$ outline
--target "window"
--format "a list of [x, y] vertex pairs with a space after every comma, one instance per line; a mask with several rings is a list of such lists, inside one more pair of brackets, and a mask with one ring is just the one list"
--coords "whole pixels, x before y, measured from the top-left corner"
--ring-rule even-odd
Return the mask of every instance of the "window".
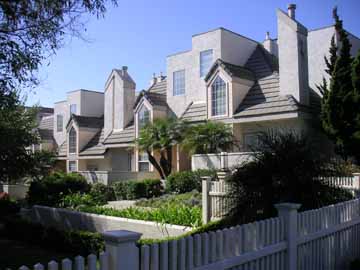
[[76, 104], [71, 104], [70, 107], [70, 114], [76, 114], [77, 106]]
[[145, 152], [139, 152], [138, 165], [139, 168], [137, 169], [140, 171], [149, 171], [149, 165], [148, 154]]
[[174, 96], [181, 95], [185, 94], [185, 70], [181, 70], [173, 73], [173, 94]]
[[138, 123], [139, 131], [147, 124], [150, 122], [150, 112], [144, 105], [140, 110], [138, 114]]
[[204, 77], [208, 72], [211, 66], [212, 62], [213, 54], [213, 50], [209, 49], [211, 50], [208, 50], [200, 52], [200, 77]]
[[226, 113], [226, 85], [224, 81], [218, 76], [215, 80], [211, 87], [211, 103], [212, 109], [211, 107], [212, 116], [218, 116], [225, 115]]
[[259, 141], [258, 136], [260, 135], [257, 133], [249, 133], [244, 135], [244, 145], [247, 150], [252, 150], [255, 148], [253, 147], [258, 147]]
[[56, 120], [57, 118], [57, 132], [62, 132], [63, 130], [63, 115], [58, 114]]
[[72, 127], [69, 133], [69, 153], [73, 153], [72, 154], [77, 152], [77, 136], [76, 131], [74, 127]]
[[76, 161], [69, 161], [68, 164], [68, 171], [71, 172], [77, 171]]

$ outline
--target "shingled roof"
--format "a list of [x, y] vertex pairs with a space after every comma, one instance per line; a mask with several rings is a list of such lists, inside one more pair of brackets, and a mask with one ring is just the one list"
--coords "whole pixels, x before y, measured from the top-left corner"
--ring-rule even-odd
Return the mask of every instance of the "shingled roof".
[[154, 84], [148, 89], [148, 92], [160, 94], [166, 95], [167, 91], [167, 81], [165, 76], [162, 76], [162, 80], [158, 82], [158, 81]]
[[102, 128], [89, 142], [80, 152], [79, 155], [82, 156], [99, 155], [103, 155], [106, 151], [106, 149], [103, 143], [104, 137], [104, 129]]
[[182, 119], [189, 122], [201, 122], [206, 120], [207, 116], [207, 111], [206, 104], [205, 102], [197, 103], [191, 102], [186, 109], [182, 115], [181, 114], [181, 119]]
[[220, 65], [224, 70], [226, 72], [231, 76], [250, 80], [255, 80], [255, 77], [252, 71], [246, 67], [240, 66], [225, 62], [221, 59], [217, 59], [208, 72], [204, 79], [206, 81], [208, 81], [212, 75]]
[[36, 131], [42, 141], [50, 141], [54, 140], [53, 137], [53, 126], [54, 120], [53, 116], [45, 116], [47, 117], [42, 117], [42, 119], [40, 121], [39, 125], [36, 129]]
[[102, 128], [104, 124], [104, 116], [98, 117], [83, 116], [72, 114], [68, 124], [69, 124], [71, 120], [74, 120], [77, 124], [79, 127], [88, 128]]
[[133, 143], [135, 140], [135, 128], [133, 123], [132, 122], [129, 126], [124, 129], [120, 131], [112, 131], [110, 135], [104, 140], [104, 143], [105, 145], [110, 144], [120, 144]]

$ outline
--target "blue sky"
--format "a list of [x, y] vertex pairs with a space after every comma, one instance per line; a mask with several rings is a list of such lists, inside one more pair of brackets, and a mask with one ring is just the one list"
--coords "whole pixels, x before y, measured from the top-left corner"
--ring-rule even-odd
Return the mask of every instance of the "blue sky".
[[[104, 19], [89, 18], [86, 27], [85, 35], [91, 42], [75, 39], [68, 40], [64, 47], [53, 56], [45, 61], [39, 71], [41, 83], [33, 93], [28, 94], [27, 105], [39, 104], [52, 107], [54, 102], [65, 99], [66, 92], [81, 88], [102, 91], [107, 77], [113, 68], [120, 68], [124, 65], [128, 65], [130, 74], [137, 84], [137, 91], [146, 88], [153, 73], [166, 72], [166, 56], [173, 53], [190, 49], [192, 35], [222, 26], [228, 29], [259, 41], [263, 41], [266, 31], [270, 31], [271, 37], [276, 37], [276, 7], [286, 10], [289, 1], [243, 0], [160, 0], [118, 0], [118, 7], [109, 6]], [[332, 8], [337, 4], [339, 13], [344, 22], [345, 29], [360, 38], [360, 23], [359, 16], [360, 0], [303, 0], [293, 2], [297, 4], [296, 18], [309, 29], [314, 29], [332, 24]]]

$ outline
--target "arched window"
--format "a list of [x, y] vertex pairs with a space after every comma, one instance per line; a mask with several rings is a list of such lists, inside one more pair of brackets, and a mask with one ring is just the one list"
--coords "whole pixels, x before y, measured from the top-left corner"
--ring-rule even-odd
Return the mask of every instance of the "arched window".
[[144, 126], [150, 122], [150, 112], [144, 105], [140, 110], [138, 114], [138, 125], [140, 131]]
[[73, 126], [70, 130], [69, 135], [69, 153], [76, 153], [77, 147], [77, 135], [76, 131], [74, 127]]
[[220, 78], [222, 77], [217, 76], [211, 87], [211, 108], [212, 116], [216, 116], [225, 115], [226, 113], [226, 83]]

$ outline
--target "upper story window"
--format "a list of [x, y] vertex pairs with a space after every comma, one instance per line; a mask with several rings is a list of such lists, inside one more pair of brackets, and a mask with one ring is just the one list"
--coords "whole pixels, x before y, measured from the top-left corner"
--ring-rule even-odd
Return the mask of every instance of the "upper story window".
[[226, 83], [220, 78], [222, 77], [217, 76], [211, 87], [211, 108], [212, 116], [218, 116], [225, 115], [226, 113]]
[[173, 94], [174, 96], [181, 95], [185, 94], [185, 70], [181, 70], [173, 72]]
[[70, 114], [76, 114], [77, 109], [77, 105], [75, 104], [71, 104], [70, 107]]
[[150, 111], [144, 106], [143, 105], [138, 114], [138, 129], [139, 131], [150, 122]]
[[200, 77], [204, 77], [208, 72], [211, 66], [213, 59], [213, 50], [209, 49], [211, 50], [201, 51], [200, 54]]
[[73, 126], [70, 130], [69, 135], [69, 153], [72, 153], [70, 154], [76, 153], [77, 147], [77, 135], [76, 131], [74, 127]]
[[62, 132], [63, 130], [63, 115], [59, 114], [56, 116], [56, 122], [57, 122], [56, 124], [57, 128], [57, 132]]

